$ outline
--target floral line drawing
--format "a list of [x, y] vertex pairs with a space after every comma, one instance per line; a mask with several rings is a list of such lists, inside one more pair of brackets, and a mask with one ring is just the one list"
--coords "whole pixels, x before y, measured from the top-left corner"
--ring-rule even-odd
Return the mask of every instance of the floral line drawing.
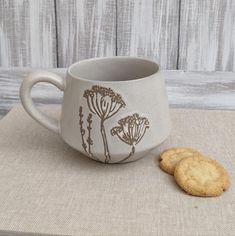
[[102, 136], [104, 148], [105, 162], [106, 163], [110, 162], [111, 158], [108, 145], [106, 133], [105, 126], [104, 124], [106, 120], [113, 116], [122, 108], [126, 105], [122, 98], [119, 94], [114, 92], [111, 88], [107, 88], [95, 85], [91, 89], [85, 90], [83, 97], [86, 98], [89, 109], [92, 113], [97, 115], [100, 119], [100, 131]]
[[90, 112], [87, 119], [88, 124], [87, 128], [88, 132], [88, 136], [87, 140], [88, 146], [88, 151], [92, 156], [91, 149], [91, 145], [93, 145], [93, 140], [91, 138], [92, 122], [92, 115]]
[[[87, 135], [86, 131], [83, 127], [83, 108], [84, 107], [80, 106], [79, 111], [79, 120], [80, 130], [81, 136], [82, 146], [84, 150], [89, 156], [98, 161], [102, 161], [93, 156], [91, 149], [93, 142], [91, 135], [93, 121], [92, 120], [92, 114], [96, 114], [100, 121], [100, 133], [102, 138], [104, 151], [105, 163], [109, 163], [111, 161], [111, 157], [106, 133], [105, 121], [113, 116], [118, 113], [120, 109], [125, 107], [126, 105], [121, 96], [121, 95], [115, 92], [110, 88], [102, 87], [97, 85], [93, 85], [90, 89], [85, 90], [83, 96], [86, 100], [89, 109], [91, 113], [89, 113], [86, 120], [87, 122]], [[119, 161], [111, 163], [123, 163], [135, 154], [136, 149], [136, 145], [141, 141], [149, 127], [149, 122], [147, 118], [137, 113], [124, 117], [117, 122], [118, 125], [114, 127], [110, 130], [111, 136], [116, 136], [123, 142], [130, 146], [131, 150], [129, 154], [125, 157]]]
[[121, 163], [125, 161], [131, 157], [135, 152], [135, 147], [142, 139], [145, 134], [146, 131], [149, 127], [149, 122], [147, 118], [146, 117], [142, 117], [138, 114], [136, 113], [132, 115], [131, 115], [119, 120], [118, 123], [119, 126], [115, 126], [115, 127], [111, 129], [111, 134], [112, 136], [117, 135], [118, 138], [123, 142], [131, 146], [131, 150], [129, 155], [123, 159], [114, 163]]
[[83, 114], [82, 108], [80, 105], [79, 112], [79, 120], [80, 130], [82, 141], [82, 146], [85, 152], [91, 157], [93, 157], [93, 155], [91, 151], [91, 147], [93, 144], [93, 140], [91, 138], [92, 122], [92, 115], [90, 112], [87, 119], [88, 124], [87, 128], [88, 134], [87, 141], [87, 145], [85, 141], [85, 136], [86, 132], [84, 128], [83, 127], [83, 119], [84, 115]]

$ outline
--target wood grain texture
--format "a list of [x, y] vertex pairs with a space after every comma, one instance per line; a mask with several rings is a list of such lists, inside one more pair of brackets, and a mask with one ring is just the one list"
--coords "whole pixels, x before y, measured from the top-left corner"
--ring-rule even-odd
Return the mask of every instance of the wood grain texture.
[[42, 67], [57, 67], [56, 54], [56, 40], [55, 25], [54, 2], [53, 0], [1, 0], [0, 3], [0, 66], [19, 66]]
[[180, 29], [179, 65], [179, 69], [190, 70], [213, 71], [217, 70], [224, 71], [235, 71], [235, 0], [181, 0]]
[[182, 69], [190, 71], [235, 71], [235, 0], [194, 0], [190, 1], [180, 0], [82, 0], [0, 0], [0, 66], [8, 67], [12, 66], [45, 67], [66, 67], [76, 61], [93, 57], [120, 55], [147, 57], [160, 63], [162, 69]]
[[155, 60], [160, 64], [162, 69], [177, 69], [178, 32], [179, 0], [125, 0], [127, 1], [117, 0], [117, 55], [128, 55], [146, 57]]
[[78, 0], [80, 1], [72, 0], [56, 0], [56, 4], [58, 36], [58, 53], [59, 67], [66, 67], [72, 63], [80, 60], [93, 57], [110, 56], [115, 55], [116, 47], [116, 5], [114, 0]]
[[207, 109], [230, 110], [235, 110], [235, 72], [187, 72], [180, 70], [177, 71], [165, 71], [164, 74], [166, 79], [167, 85], [167, 90], [169, 98], [170, 106], [178, 108], [190, 108]]
[[[163, 71], [163, 75], [166, 77], [167, 89], [170, 106], [174, 108], [189, 108], [212, 109], [224, 109], [235, 110], [235, 72], [188, 72], [173, 70], [169, 71]], [[31, 69], [22, 69], [18, 68], [12, 69], [0, 69], [0, 116], [5, 115], [14, 105], [19, 103], [19, 87], [22, 80], [25, 76], [33, 70]], [[41, 83], [33, 88], [32, 94], [36, 102], [40, 104], [60, 104], [62, 100], [62, 92], [52, 85]], [[49, 71], [65, 77], [66, 69], [53, 69]]]

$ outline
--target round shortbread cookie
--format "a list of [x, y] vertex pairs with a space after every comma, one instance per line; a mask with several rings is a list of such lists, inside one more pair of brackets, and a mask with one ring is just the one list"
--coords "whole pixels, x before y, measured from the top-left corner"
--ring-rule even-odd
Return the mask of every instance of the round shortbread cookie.
[[160, 154], [160, 162], [159, 164], [161, 169], [169, 174], [173, 175], [174, 173], [175, 167], [179, 161], [186, 157], [197, 156], [201, 155], [199, 152], [191, 148], [171, 148], [164, 151]]
[[193, 157], [189, 157], [181, 160], [177, 165], [174, 172], [174, 176], [177, 183], [183, 190], [192, 195], [197, 196], [212, 197], [221, 195], [229, 186], [230, 182], [228, 174], [221, 164], [215, 161], [204, 157], [204, 158]]

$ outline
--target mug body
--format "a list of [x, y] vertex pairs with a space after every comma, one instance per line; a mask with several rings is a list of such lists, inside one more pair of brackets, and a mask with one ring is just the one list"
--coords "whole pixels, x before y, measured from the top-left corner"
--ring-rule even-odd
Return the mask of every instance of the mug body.
[[150, 150], [157, 146], [167, 138], [170, 132], [170, 122], [168, 102], [164, 80], [160, 72], [157, 64], [149, 60], [132, 57], [114, 57], [106, 58], [90, 59], [76, 63], [69, 67], [67, 72], [66, 85], [62, 108], [62, 114], [60, 126], [61, 134], [65, 142], [85, 155], [95, 160], [107, 163], [121, 163], [133, 161], [142, 157]]

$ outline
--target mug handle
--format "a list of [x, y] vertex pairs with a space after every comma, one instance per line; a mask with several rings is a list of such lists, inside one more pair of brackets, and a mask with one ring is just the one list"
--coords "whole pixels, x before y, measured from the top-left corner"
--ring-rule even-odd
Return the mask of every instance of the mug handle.
[[60, 121], [50, 117], [40, 111], [35, 105], [32, 99], [31, 94], [31, 90], [34, 85], [40, 82], [46, 82], [50, 83], [54, 85], [58, 88], [63, 91], [65, 90], [65, 79], [51, 72], [38, 71], [36, 72], [30, 73], [23, 81], [20, 88], [20, 96], [23, 106], [29, 115], [43, 126], [57, 133], [60, 133]]

